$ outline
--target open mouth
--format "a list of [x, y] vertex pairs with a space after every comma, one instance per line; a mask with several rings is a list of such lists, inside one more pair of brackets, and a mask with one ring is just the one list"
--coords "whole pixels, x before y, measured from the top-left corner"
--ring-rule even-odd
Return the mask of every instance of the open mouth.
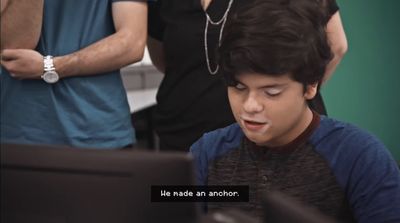
[[244, 122], [249, 125], [263, 125], [267, 123], [258, 122], [254, 121], [249, 121], [245, 120]]
[[261, 122], [250, 120], [244, 120], [243, 118], [243, 123], [246, 129], [250, 130], [251, 131], [258, 131], [262, 129], [266, 126], [267, 126], [268, 123], [266, 122]]

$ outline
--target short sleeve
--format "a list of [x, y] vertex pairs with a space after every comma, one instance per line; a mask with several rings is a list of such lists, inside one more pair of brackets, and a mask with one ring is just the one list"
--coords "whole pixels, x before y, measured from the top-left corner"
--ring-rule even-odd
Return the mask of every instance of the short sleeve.
[[337, 4], [336, 0], [322, 0], [322, 4], [324, 9], [325, 9], [325, 14], [326, 22], [330, 20], [330, 19], [339, 9], [339, 8]]
[[161, 0], [149, 0], [148, 5], [148, 33], [151, 37], [160, 41], [162, 41], [165, 27], [165, 23], [162, 18], [161, 15]]
[[328, 12], [328, 17], [330, 17], [334, 14], [339, 10], [339, 8], [335, 0], [327, 0], [328, 2], [327, 8]]

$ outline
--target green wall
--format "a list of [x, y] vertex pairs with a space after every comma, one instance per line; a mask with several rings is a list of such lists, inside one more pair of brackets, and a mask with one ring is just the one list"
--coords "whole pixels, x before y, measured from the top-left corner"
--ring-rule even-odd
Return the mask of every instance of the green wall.
[[347, 53], [330, 81], [324, 87], [322, 91], [329, 115], [340, 120], [347, 121], [367, 130], [381, 139], [392, 153], [396, 160], [400, 161], [400, 44], [400, 0], [336, 0], [340, 8], [340, 12], [347, 36], [349, 48]]

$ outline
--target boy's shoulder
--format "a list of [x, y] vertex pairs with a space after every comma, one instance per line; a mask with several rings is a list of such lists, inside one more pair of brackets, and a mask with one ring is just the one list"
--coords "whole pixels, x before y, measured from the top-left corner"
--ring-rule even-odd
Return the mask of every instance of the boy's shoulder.
[[384, 147], [382, 142], [376, 137], [372, 134], [367, 131], [360, 128], [352, 124], [348, 123], [324, 116], [321, 116], [320, 124], [311, 136], [309, 140], [316, 149], [328, 149], [333, 147], [337, 149], [342, 147], [345, 148], [351, 148], [353, 151], [359, 149], [364, 149], [371, 146], [373, 143], [373, 148], [377, 145]]
[[[375, 174], [390, 172], [398, 172], [397, 165], [386, 146], [376, 137], [372, 134], [352, 124], [321, 116], [321, 121], [319, 126], [314, 132], [309, 141], [315, 151], [327, 161], [340, 184], [344, 187], [348, 184], [347, 180], [351, 178], [361, 178], [367, 175], [371, 177]], [[368, 174], [364, 175], [366, 169], [370, 169]], [[348, 176], [352, 173], [352, 177]]]
[[[341, 187], [346, 194], [350, 206], [354, 208], [353, 213], [359, 222], [383, 222], [383, 219], [399, 219], [398, 209], [400, 201], [400, 174], [398, 166], [389, 151], [381, 141], [372, 134], [352, 124], [321, 116], [321, 121], [319, 126], [310, 138], [310, 142], [316, 152], [320, 154], [327, 162]], [[385, 213], [380, 215], [373, 214], [371, 213]], [[387, 200], [392, 200], [389, 205]]]
[[208, 160], [224, 154], [229, 151], [233, 149], [238, 148], [241, 142], [244, 135], [240, 127], [237, 123], [235, 123], [228, 126], [206, 133], [198, 140], [191, 146], [191, 152], [194, 154], [204, 153], [207, 154]]

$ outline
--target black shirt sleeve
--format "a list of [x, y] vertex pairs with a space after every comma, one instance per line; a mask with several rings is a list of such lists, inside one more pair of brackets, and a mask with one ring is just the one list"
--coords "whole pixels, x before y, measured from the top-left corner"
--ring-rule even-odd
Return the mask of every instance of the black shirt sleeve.
[[329, 18], [339, 10], [339, 8], [335, 0], [327, 0], [328, 2], [327, 8], [328, 14], [328, 16]]
[[338, 4], [337, 6], [336, 0], [316, 0], [320, 2], [322, 9], [323, 7], [324, 17], [324, 22], [326, 25], [331, 18], [339, 9]]
[[151, 37], [160, 41], [163, 41], [163, 37], [165, 26], [165, 24], [161, 16], [161, 0], [152, 0], [148, 2], [148, 33]]

